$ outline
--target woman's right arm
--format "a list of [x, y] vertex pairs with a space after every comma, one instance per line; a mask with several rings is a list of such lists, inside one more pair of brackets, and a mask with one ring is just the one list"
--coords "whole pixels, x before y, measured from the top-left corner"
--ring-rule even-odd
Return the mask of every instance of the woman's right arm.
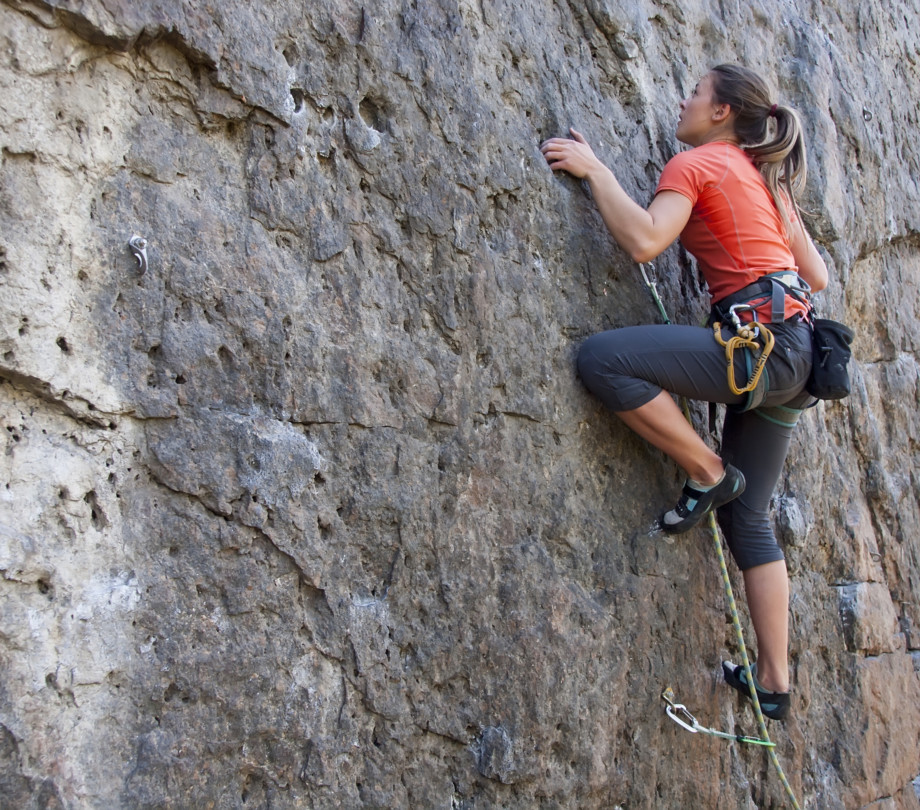
[[542, 144], [541, 150], [553, 170], [563, 170], [588, 181], [597, 206], [608, 229], [616, 241], [638, 263], [646, 262], [656, 257], [676, 239], [688, 221], [692, 210], [692, 203], [688, 198], [674, 191], [664, 191], [657, 194], [648, 209], [644, 209], [625, 192], [611, 171], [600, 162], [580, 133], [571, 129], [574, 140], [565, 138], [553, 138]]

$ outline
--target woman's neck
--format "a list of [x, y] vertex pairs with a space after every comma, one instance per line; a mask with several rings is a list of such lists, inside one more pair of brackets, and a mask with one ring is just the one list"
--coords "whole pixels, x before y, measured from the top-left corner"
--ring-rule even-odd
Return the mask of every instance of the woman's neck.
[[740, 147], [740, 140], [734, 133], [728, 132], [714, 132], [701, 139], [697, 146], [706, 145], [704, 144], [722, 142], [731, 144], [737, 147]]

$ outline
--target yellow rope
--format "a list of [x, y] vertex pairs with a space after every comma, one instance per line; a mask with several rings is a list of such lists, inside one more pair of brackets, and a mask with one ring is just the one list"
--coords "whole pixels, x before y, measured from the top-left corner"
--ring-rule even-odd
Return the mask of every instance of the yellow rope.
[[[710, 510], [708, 514], [708, 523], [713, 539], [729, 610], [736, 636], [752, 703], [763, 743], [768, 747], [770, 758], [789, 799], [792, 810], [801, 810], [798, 802], [773, 746], [770, 739], [754, 682], [754, 678], [744, 638], [740, 619], [730, 580], [728, 569], [714, 511]], [[684, 416], [688, 421], [692, 422], [688, 400], [681, 396], [681, 404]], [[773, 346], [773, 334], [761, 326], [761, 330], [767, 334], [770, 351]], [[717, 338], [721, 337], [717, 331]]]
[[[742, 661], [751, 699], [760, 731], [761, 738], [765, 744], [770, 742], [769, 736], [757, 693], [746, 647], [736, 604], [714, 512], [710, 511], [708, 517], [719, 563], [727, 600], [740, 650]], [[768, 750], [772, 762], [794, 810], [800, 810], [800, 806], [790, 785], [773, 747], [769, 746]]]

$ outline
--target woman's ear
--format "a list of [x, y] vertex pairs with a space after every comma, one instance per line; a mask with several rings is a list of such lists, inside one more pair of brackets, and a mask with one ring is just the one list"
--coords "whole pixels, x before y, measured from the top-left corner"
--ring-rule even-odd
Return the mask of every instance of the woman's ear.
[[712, 117], [714, 122], [720, 123], [725, 121], [731, 113], [731, 107], [727, 104], [718, 104], [715, 109]]

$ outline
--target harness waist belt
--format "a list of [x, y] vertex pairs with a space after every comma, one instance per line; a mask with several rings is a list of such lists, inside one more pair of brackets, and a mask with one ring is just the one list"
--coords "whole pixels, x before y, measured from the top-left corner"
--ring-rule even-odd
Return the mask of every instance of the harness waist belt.
[[793, 271], [781, 271], [781, 272], [769, 274], [748, 285], [713, 304], [711, 319], [724, 319], [728, 317], [732, 306], [740, 304], [748, 305], [753, 309], [770, 299], [771, 305], [771, 323], [782, 323], [785, 319], [785, 296], [789, 294], [803, 303], [809, 304], [810, 286]]

